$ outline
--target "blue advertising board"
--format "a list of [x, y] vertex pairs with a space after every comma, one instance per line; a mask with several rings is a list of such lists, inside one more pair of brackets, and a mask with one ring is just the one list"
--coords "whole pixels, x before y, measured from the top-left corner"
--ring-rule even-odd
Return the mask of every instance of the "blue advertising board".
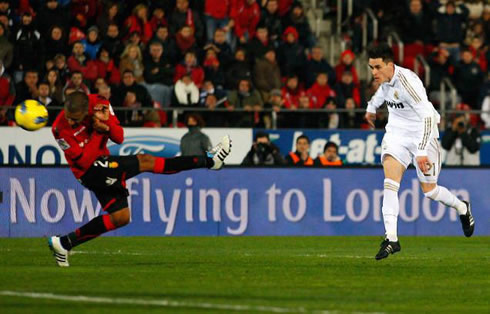
[[[309, 137], [310, 141], [310, 156], [315, 159], [319, 154], [323, 153], [324, 144], [328, 141], [333, 141], [339, 145], [339, 154], [344, 161], [349, 164], [370, 165], [380, 164], [381, 144], [384, 134], [384, 130], [369, 131], [363, 130], [321, 130], [317, 129], [275, 130], [264, 130], [254, 129], [254, 136], [259, 131], [264, 131], [269, 133], [271, 141], [278, 147], [282, 154], [286, 155], [288, 153], [295, 150], [295, 144], [297, 137], [303, 134]], [[480, 153], [481, 165], [490, 165], [490, 131], [483, 131]]]
[[[142, 174], [126, 182], [130, 192], [131, 224], [108, 234], [122, 236], [138, 235], [161, 236], [281, 235], [382, 235], [384, 231], [381, 212], [383, 181], [383, 171], [379, 168], [297, 169], [259, 169], [243, 168], [218, 171], [198, 170], [184, 172], [173, 175]], [[3, 201], [0, 205], [0, 237], [35, 237], [66, 233], [80, 226], [101, 213], [100, 206], [91, 192], [83, 188], [74, 178], [68, 168], [0, 168], [0, 190], [3, 194]], [[462, 235], [461, 226], [456, 212], [426, 198], [420, 190], [414, 169], [409, 169], [399, 191], [400, 202], [399, 233], [403, 235]], [[462, 198], [471, 200], [476, 221], [476, 235], [490, 235], [490, 193], [486, 190], [490, 183], [490, 169], [444, 169], [439, 182]]]

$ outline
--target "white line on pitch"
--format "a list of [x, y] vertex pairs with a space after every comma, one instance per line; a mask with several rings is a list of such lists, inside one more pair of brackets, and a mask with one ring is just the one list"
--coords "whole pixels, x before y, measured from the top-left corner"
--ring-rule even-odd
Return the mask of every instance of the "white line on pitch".
[[[48, 293], [22, 292], [5, 290], [0, 292], [0, 295], [7, 296], [20, 297], [38, 299], [45, 299], [78, 302], [92, 303], [115, 304], [141, 305], [146, 306], [156, 306], [176, 308], [195, 308], [216, 310], [241, 311], [272, 312], [270, 313], [305, 313], [312, 312], [302, 307], [298, 308], [291, 308], [267, 306], [255, 305], [241, 305], [219, 304], [196, 302], [184, 302], [165, 299], [155, 300], [118, 298], [100, 297], [96, 297], [79, 295], [75, 296], [69, 295], [63, 295]], [[314, 311], [313, 313], [329, 314], [340, 313], [337, 311], [324, 311]], [[359, 314], [362, 312], [354, 312]]]

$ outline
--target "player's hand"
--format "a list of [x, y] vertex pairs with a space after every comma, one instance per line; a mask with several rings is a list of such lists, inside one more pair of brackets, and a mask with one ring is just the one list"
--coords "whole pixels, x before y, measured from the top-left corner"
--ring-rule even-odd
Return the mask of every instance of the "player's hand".
[[365, 117], [365, 119], [372, 128], [376, 128], [375, 127], [374, 121], [376, 120], [376, 114], [370, 112], [366, 112], [364, 119]]
[[104, 105], [101, 109], [95, 110], [94, 111], [94, 117], [101, 121], [107, 121], [109, 118], [109, 109], [106, 107]]
[[417, 158], [416, 156], [416, 161], [420, 170], [424, 173], [424, 174], [429, 172], [431, 169], [432, 165], [430, 162], [430, 161], [427, 156], [418, 156]]
[[94, 116], [93, 121], [93, 127], [97, 132], [104, 133], [109, 131], [110, 129], [110, 127], [105, 123], [101, 121], [101, 120]]

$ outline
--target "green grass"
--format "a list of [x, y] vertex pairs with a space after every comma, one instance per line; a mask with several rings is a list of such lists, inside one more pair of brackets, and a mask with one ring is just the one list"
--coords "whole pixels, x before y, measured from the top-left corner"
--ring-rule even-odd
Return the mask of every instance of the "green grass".
[[[246, 313], [274, 311], [278, 312], [335, 313], [371, 312], [397, 313], [490, 313], [490, 237], [478, 237], [467, 239], [463, 237], [405, 237], [401, 239], [402, 251], [382, 261], [375, 261], [374, 256], [381, 241], [381, 237], [173, 237], [169, 238], [145, 237], [103, 237], [74, 249], [80, 253], [70, 256], [71, 267], [64, 269], [55, 266], [44, 239], [0, 239], [0, 290], [125, 299], [177, 301], [171, 306], [94, 303], [0, 295], [0, 313], [114, 313], [161, 312], [184, 313], [230, 313], [232, 308], [218, 309], [218, 305], [234, 306], [241, 305]], [[204, 303], [210, 305], [209, 309], [202, 308]]]

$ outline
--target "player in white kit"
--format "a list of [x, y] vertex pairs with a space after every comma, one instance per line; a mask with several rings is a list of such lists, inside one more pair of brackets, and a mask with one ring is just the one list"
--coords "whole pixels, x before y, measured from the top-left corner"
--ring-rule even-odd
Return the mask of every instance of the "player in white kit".
[[388, 107], [389, 115], [386, 131], [382, 143], [382, 154], [381, 158], [385, 175], [384, 184], [384, 193], [382, 210], [386, 234], [386, 238], [382, 243], [379, 251], [375, 258], [379, 260], [387, 257], [401, 250], [397, 235], [397, 221], [399, 210], [398, 192], [403, 175], [408, 166], [413, 163], [416, 169], [421, 188], [426, 197], [439, 202], [458, 211], [465, 236], [470, 237], [474, 230], [474, 220], [469, 202], [460, 200], [446, 188], [437, 184], [438, 177], [441, 170], [441, 151], [438, 139], [438, 124], [441, 118], [429, 100], [422, 82], [416, 74], [408, 69], [395, 65], [392, 49], [386, 44], [380, 44], [372, 47], [368, 51], [369, 63], [374, 79], [379, 86], [375, 94], [368, 103], [365, 118], [373, 128], [376, 117], [376, 110], [385, 103]]

